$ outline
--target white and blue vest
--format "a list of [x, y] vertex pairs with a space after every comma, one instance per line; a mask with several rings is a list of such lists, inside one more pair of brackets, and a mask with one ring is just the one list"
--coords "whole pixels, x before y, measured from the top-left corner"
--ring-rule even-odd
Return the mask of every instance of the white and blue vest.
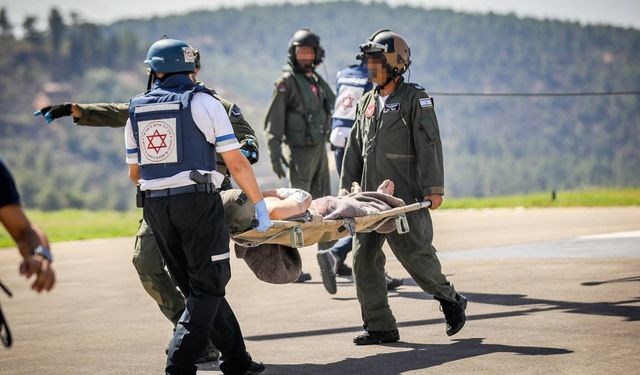
[[356, 105], [364, 93], [372, 89], [373, 85], [368, 81], [367, 70], [365, 64], [355, 64], [340, 70], [337, 74], [337, 85], [336, 89], [337, 95], [336, 102], [332, 118], [332, 128], [341, 127], [346, 127], [351, 128], [354, 122], [356, 115]]
[[208, 142], [194, 121], [191, 112], [191, 101], [195, 92], [211, 92], [206, 88], [196, 84], [185, 74], [177, 74], [166, 78], [164, 81], [156, 80], [151, 90], [131, 100], [129, 108], [129, 117], [138, 148], [138, 160], [141, 178], [147, 180], [169, 177], [184, 171], [195, 170], [216, 170], [215, 146]]

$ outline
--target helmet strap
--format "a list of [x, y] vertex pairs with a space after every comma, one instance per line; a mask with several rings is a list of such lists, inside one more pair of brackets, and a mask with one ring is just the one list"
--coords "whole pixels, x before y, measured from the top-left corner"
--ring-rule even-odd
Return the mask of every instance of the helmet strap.
[[379, 89], [382, 90], [397, 77], [399, 76], [399, 75], [396, 70], [391, 67], [386, 60], [385, 58], [384, 61], [384, 66], [383, 64], [384, 69], [388, 72], [387, 77], [387, 78], [384, 84], [378, 86]]
[[154, 79], [155, 75], [154, 71], [151, 68], [149, 71], [147, 83], [147, 91], [150, 90]]

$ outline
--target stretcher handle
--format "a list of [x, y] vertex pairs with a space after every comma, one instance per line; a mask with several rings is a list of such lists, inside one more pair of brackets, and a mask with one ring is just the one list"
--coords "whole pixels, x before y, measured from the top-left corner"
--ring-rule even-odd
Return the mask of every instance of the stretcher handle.
[[[408, 206], [397, 207], [396, 209], [402, 209], [401, 212], [408, 212], [413, 211], [418, 209], [427, 208], [431, 206], [431, 200], [426, 201], [418, 202]], [[272, 229], [288, 229], [294, 227], [299, 224], [299, 222], [283, 220], [272, 220]], [[250, 225], [252, 229], [256, 228], [260, 222], [256, 218], [252, 218]]]

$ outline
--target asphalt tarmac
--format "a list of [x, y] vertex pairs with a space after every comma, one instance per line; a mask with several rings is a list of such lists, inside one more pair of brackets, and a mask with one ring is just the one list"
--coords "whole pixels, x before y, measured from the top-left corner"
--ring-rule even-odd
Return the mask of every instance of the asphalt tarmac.
[[[312, 273], [313, 279], [305, 284], [270, 285], [257, 280], [241, 260], [232, 259], [233, 278], [227, 289], [228, 298], [239, 319], [248, 348], [255, 360], [264, 361], [268, 374], [625, 374], [640, 373], [640, 207], [624, 208], [441, 210], [434, 212], [435, 242], [445, 274], [469, 300], [466, 328], [453, 337], [446, 336], [443, 316], [437, 302], [418, 288], [387, 248], [387, 270], [393, 276], [406, 278], [405, 285], [388, 296], [400, 328], [400, 343], [362, 347], [352, 345], [351, 338], [362, 331], [359, 307], [351, 279], [338, 278], [338, 292], [331, 297], [321, 285], [314, 247], [301, 249], [305, 270]], [[17, 273], [18, 255], [15, 249], [0, 249], [0, 278], [15, 293], [12, 299], [0, 294], [0, 301], [13, 333], [14, 345], [9, 349], [0, 348], [0, 374], [163, 374], [165, 358], [164, 350], [172, 334], [172, 327], [142, 288], [131, 262], [133, 238], [56, 243], [53, 247], [58, 283], [52, 293], [38, 296]], [[215, 364], [204, 365], [198, 374], [218, 374]]]

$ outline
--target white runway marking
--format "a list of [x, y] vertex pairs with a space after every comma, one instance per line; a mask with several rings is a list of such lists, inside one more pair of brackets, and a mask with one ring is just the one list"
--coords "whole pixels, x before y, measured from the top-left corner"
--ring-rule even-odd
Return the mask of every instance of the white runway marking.
[[606, 239], [629, 238], [636, 238], [640, 237], [640, 230], [635, 231], [617, 232], [602, 234], [582, 236], [578, 238], [580, 239]]
[[572, 239], [553, 241], [547, 241], [495, 247], [479, 248], [470, 250], [439, 253], [439, 257], [446, 259], [475, 259], [498, 258], [588, 258], [593, 257], [597, 258], [622, 257], [640, 257], [640, 231], [632, 231], [593, 236], [585, 236]]

